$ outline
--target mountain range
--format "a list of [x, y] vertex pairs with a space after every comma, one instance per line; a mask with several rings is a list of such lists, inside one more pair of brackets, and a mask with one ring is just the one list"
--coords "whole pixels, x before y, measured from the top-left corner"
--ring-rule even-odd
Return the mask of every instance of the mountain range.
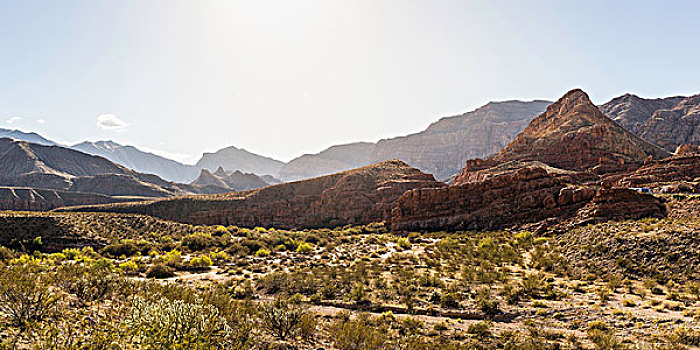
[[[286, 163], [232, 146], [210, 153], [205, 153], [195, 165], [183, 164], [128, 145], [122, 145], [112, 141], [82, 142], [70, 147], [85, 153], [100, 156], [141, 173], [155, 174], [167, 181], [182, 183], [203, 182], [202, 176], [208, 177], [211, 185], [211, 176], [201, 172], [204, 168], [211, 174], [221, 167], [227, 173], [238, 171], [242, 174], [257, 174], [268, 184], [284, 181], [295, 181], [339, 172], [391, 159], [399, 159], [420, 170], [432, 174], [439, 180], [447, 180], [460, 173], [468, 159], [488, 157], [497, 153], [503, 148], [537, 116], [543, 112], [552, 102], [540, 100], [526, 102], [514, 101], [491, 102], [470, 112], [440, 119], [421, 132], [399, 137], [381, 140], [375, 143], [361, 142], [333, 146], [316, 154], [305, 154]], [[661, 147], [670, 153], [683, 144], [700, 144], [700, 95], [688, 97], [678, 96], [665, 98], [647, 99], [630, 94], [625, 94], [599, 106], [600, 111], [632, 134]], [[44, 145], [58, 144], [35, 133], [27, 133], [16, 130], [0, 129], [0, 137], [7, 137]], [[244, 180], [240, 185], [231, 186], [229, 178], [228, 189], [248, 188]]]
[[[567, 93], [535, 118], [510, 142], [496, 154], [484, 160], [472, 158], [450, 185], [435, 180], [433, 176], [398, 160], [385, 161], [368, 166], [305, 180], [281, 184], [253, 190], [214, 195], [177, 197], [127, 203], [115, 203], [62, 209], [70, 211], [89, 211], [145, 214], [191, 224], [211, 224], [292, 228], [335, 227], [380, 221], [389, 222], [394, 231], [498, 229], [518, 224], [540, 222], [569, 222], [575, 225], [614, 219], [636, 219], [646, 217], [665, 217], [667, 208], [659, 198], [624, 187], [607, 188], [600, 184], [609, 177], [624, 178], [647, 165], [670, 157], [670, 153], [634, 135], [603, 114], [583, 90], [575, 89]], [[489, 171], [491, 176], [473, 177], [472, 173]], [[671, 167], [651, 171], [659, 176]], [[220, 168], [215, 175], [220, 179], [227, 174]], [[690, 171], [685, 177], [694, 176], [697, 172], [686, 166]]]

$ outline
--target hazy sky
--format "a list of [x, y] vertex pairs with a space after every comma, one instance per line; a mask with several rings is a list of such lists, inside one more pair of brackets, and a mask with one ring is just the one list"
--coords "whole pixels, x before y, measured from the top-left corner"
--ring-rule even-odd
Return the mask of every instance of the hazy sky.
[[697, 1], [452, 1], [424, 0], [224, 1], [124, 0], [108, 1], [0, 0], [0, 127], [34, 131], [61, 142], [108, 139], [171, 155], [193, 163], [204, 152], [232, 145], [283, 160], [318, 151], [335, 144], [357, 141], [372, 141], [419, 131], [440, 117], [469, 111], [491, 100], [520, 99], [556, 99], [573, 87], [583, 87], [598, 104], [628, 91], [647, 97], [700, 93], [700, 23], [697, 19], [700, 8]]

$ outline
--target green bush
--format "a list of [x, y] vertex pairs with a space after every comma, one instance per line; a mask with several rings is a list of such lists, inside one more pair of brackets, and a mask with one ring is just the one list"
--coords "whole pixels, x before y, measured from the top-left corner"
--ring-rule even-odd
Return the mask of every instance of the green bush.
[[312, 251], [313, 251], [313, 246], [312, 248], [311, 244], [305, 242], [298, 245], [296, 251], [297, 253], [306, 254]]
[[199, 257], [195, 257], [190, 260], [190, 266], [199, 269], [206, 269], [212, 266], [213, 263], [209, 256], [201, 256]]

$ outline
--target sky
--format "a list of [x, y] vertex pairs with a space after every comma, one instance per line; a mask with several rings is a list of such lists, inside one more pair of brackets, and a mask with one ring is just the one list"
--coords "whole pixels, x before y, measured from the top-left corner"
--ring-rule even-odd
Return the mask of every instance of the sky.
[[700, 94], [699, 1], [619, 1], [317, 0], [184, 1], [172, 0], [97, 0], [75, 1], [0, 0], [0, 127], [37, 132], [50, 139], [69, 144], [85, 141], [112, 140], [193, 164], [201, 155], [230, 145], [285, 161], [306, 153], [316, 153], [332, 145], [358, 141], [373, 141], [420, 131], [439, 118], [470, 111], [490, 101], [511, 100], [556, 99], [572, 88], [583, 88], [597, 104], [629, 91], [644, 97]]

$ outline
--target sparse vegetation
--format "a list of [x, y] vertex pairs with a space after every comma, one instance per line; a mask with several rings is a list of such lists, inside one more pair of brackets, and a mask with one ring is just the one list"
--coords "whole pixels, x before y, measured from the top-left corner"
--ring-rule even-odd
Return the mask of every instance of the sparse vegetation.
[[[697, 346], [697, 321], [700, 317], [698, 289], [681, 270], [664, 276], [622, 268], [600, 269], [593, 262], [587, 267], [569, 258], [569, 245], [561, 241], [566, 235], [540, 237], [529, 231], [462, 232], [452, 233], [438, 232], [395, 236], [380, 225], [302, 231], [236, 227], [182, 225], [134, 215], [74, 214], [37, 214], [33, 216], [58, 215], [71, 227], [80, 227], [98, 242], [100, 238], [112, 242], [104, 246], [63, 247], [58, 251], [41, 251], [55, 245], [52, 234], [41, 232], [41, 245], [1, 249], [0, 311], [7, 327], [3, 346], [50, 348], [56, 344], [71, 350], [71, 344], [118, 344], [122, 349], [183, 347], [188, 348], [256, 349], [292, 344], [301, 349], [578, 349], [621, 349], [629, 346], [631, 333], [635, 343]], [[628, 229], [628, 222], [604, 225]], [[602, 247], [584, 248], [585, 252], [599, 252]], [[592, 226], [587, 229], [597, 233], [604, 226]], [[655, 229], [664, 221], [654, 221]]]

